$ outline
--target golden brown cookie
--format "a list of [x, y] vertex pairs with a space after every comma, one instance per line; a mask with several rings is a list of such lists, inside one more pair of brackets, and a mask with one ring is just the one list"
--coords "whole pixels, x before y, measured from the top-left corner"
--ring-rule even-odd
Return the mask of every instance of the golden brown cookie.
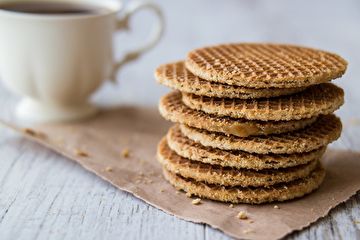
[[264, 135], [292, 131], [303, 128], [315, 122], [316, 117], [305, 119], [290, 121], [254, 121], [242, 119], [236, 119], [228, 117], [219, 117], [189, 108], [181, 100], [181, 92], [172, 92], [161, 98], [159, 106], [159, 111], [164, 118], [171, 121], [188, 125], [194, 127], [211, 131], [223, 133], [227, 135], [233, 135], [242, 137], [246, 137], [252, 135]]
[[347, 62], [342, 58], [335, 54], [319, 50], [297, 46], [277, 44], [240, 43], [238, 44], [225, 44], [197, 49], [193, 50], [188, 54], [185, 62], [186, 68], [194, 74], [206, 80], [233, 85], [255, 88], [267, 88], [271, 87], [284, 88], [303, 87], [326, 82], [339, 77], [343, 75], [347, 67]]
[[265, 154], [273, 153], [276, 154], [287, 154], [309, 152], [325, 146], [340, 137], [342, 127], [340, 119], [331, 113], [330, 115], [321, 115], [316, 122], [303, 129], [291, 132], [276, 135], [260, 136], [251, 136], [243, 138], [230, 135], [230, 137], [220, 133], [211, 132], [191, 127], [184, 125], [180, 125], [181, 130], [184, 135], [192, 140], [200, 143], [205, 146], [227, 150], [240, 150], [252, 153]]
[[266, 169], [275, 169], [292, 167], [308, 163], [317, 159], [320, 159], [325, 151], [326, 147], [319, 148], [310, 152], [290, 154], [258, 154], [239, 151], [223, 150], [204, 146], [188, 138], [182, 134], [178, 125], [176, 125], [169, 129], [167, 136], [167, 140], [169, 147], [179, 155], [192, 160], [215, 165], [219, 165], [225, 167], [253, 169], [259, 170]]
[[344, 102], [344, 93], [342, 89], [329, 82], [309, 87], [303, 91], [296, 94], [272, 98], [250, 99], [245, 100], [243, 99], [213, 98], [204, 96], [200, 96], [192, 94], [183, 93], [183, 102], [190, 108], [219, 116], [226, 116], [236, 118], [242, 118], [250, 120], [259, 120], [266, 121], [270, 120], [275, 121], [297, 120], [314, 117], [323, 114], [330, 114], [340, 107]]
[[319, 165], [308, 177], [292, 181], [293, 182], [279, 184], [275, 185], [270, 188], [256, 187], [226, 187], [213, 184], [206, 184], [203, 182], [197, 182], [191, 179], [185, 178], [170, 172], [165, 169], [163, 171], [165, 177], [173, 186], [179, 190], [183, 190], [189, 194], [218, 201], [226, 202], [239, 203], [259, 204], [277, 201], [284, 201], [301, 197], [313, 191], [319, 187], [323, 181], [325, 176], [325, 170]]
[[209, 184], [216, 184], [226, 186], [239, 186], [246, 187], [250, 186], [255, 187], [269, 187], [272, 185], [280, 183], [289, 182], [301, 178], [307, 177], [316, 167], [318, 163], [318, 159], [305, 164], [289, 168], [261, 170], [237, 169], [202, 163], [198, 161], [194, 161], [180, 156], [170, 149], [164, 137], [160, 142], [158, 146], [157, 156], [158, 160], [163, 166], [167, 170], [176, 174], [180, 175], [185, 178], [189, 178]]
[[243, 87], [213, 82], [202, 79], [192, 73], [186, 69], [183, 61], [173, 63], [165, 64], [158, 67], [155, 72], [155, 77], [159, 83], [169, 87], [183, 92], [212, 97], [227, 98], [237, 98], [241, 99], [260, 98], [266, 97], [266, 98], [279, 96], [293, 94], [301, 91], [305, 89], [305, 87], [293, 88], [265, 88], [259, 89]]

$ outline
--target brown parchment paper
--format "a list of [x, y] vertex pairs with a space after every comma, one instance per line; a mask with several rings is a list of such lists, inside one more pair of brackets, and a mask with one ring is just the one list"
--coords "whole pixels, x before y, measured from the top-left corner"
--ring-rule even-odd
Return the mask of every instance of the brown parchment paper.
[[[191, 205], [191, 199], [186, 197], [184, 193], [176, 193], [175, 189], [164, 180], [161, 173], [161, 169], [155, 157], [157, 143], [166, 132], [170, 124], [161, 119], [156, 109], [133, 107], [122, 107], [120, 108], [103, 110], [98, 116], [90, 120], [75, 123], [28, 126], [35, 130], [35, 135], [30, 131], [25, 132], [21, 126], [4, 122], [8, 126], [22, 133], [27, 137], [72, 159], [85, 168], [119, 188], [129, 192], [148, 203], [168, 213], [189, 221], [200, 223], [205, 223], [224, 232], [229, 235], [237, 238], [256, 239], [278, 239], [296, 230], [300, 230], [326, 215], [333, 207], [346, 200], [360, 189], [360, 154], [346, 151], [328, 151], [323, 160], [327, 173], [326, 179], [319, 190], [301, 199], [283, 203], [276, 203], [280, 209], [273, 208], [275, 204], [259, 205], [249, 205], [241, 204], [231, 208], [226, 204], [205, 200], [199, 205]], [[239, 211], [246, 211], [250, 220], [242, 220], [235, 218]], [[129, 149], [130, 155], [125, 158], [122, 153], [123, 149]]]

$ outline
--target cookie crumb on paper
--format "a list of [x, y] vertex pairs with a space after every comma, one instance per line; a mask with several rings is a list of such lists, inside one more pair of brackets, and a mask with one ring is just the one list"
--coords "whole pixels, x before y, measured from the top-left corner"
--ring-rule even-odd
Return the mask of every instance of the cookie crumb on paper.
[[247, 229], [242, 232], [245, 234], [253, 233], [255, 231], [251, 229]]
[[88, 153], [80, 149], [77, 148], [74, 150], [76, 155], [79, 156], [83, 157], [87, 157], [90, 155]]
[[243, 211], [241, 211], [237, 214], [237, 218], [244, 220], [249, 218], [248, 217], [247, 214]]
[[194, 205], [198, 205], [201, 204], [201, 199], [199, 198], [192, 200], [192, 204]]
[[130, 149], [128, 148], [126, 148], [122, 150], [121, 154], [124, 158], [128, 158], [130, 155]]
[[105, 171], [110, 172], [114, 171], [113, 170], [113, 168], [109, 166], [105, 168]]

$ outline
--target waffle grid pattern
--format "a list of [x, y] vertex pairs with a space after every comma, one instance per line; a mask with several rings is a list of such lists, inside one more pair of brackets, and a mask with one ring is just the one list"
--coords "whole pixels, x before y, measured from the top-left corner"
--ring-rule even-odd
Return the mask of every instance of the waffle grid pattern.
[[249, 186], [260, 187], [268, 187], [272, 185], [284, 182], [288, 182], [308, 176], [316, 167], [318, 163], [317, 159], [308, 163], [294, 167], [280, 169], [276, 170], [272, 169], [262, 170], [259, 171], [246, 169], [236, 169], [203, 163], [187, 159], [180, 156], [170, 149], [165, 138], [160, 143], [158, 149], [158, 158], [163, 167], [169, 171], [182, 176], [186, 178], [190, 178], [196, 181], [203, 181], [212, 184], [217, 184], [227, 186], [241, 186], [245, 187]]
[[200, 110], [210, 114], [215, 114], [219, 116], [227, 116], [235, 118], [244, 118], [250, 120], [274, 121], [289, 120], [287, 121], [304, 119], [316, 116], [320, 114], [330, 114], [340, 107], [344, 102], [344, 93], [342, 89], [330, 83], [326, 83], [312, 86], [301, 92], [296, 94], [268, 99], [267, 98], [243, 100], [241, 99], [215, 98], [191, 94], [183, 93], [183, 102], [189, 107], [196, 110]]
[[288, 45], [272, 44], [226, 44], [216, 46], [203, 48], [194, 50], [189, 53], [186, 60], [186, 67], [194, 74], [207, 80], [234, 85], [258, 88], [262, 88], [277, 87], [281, 88], [296, 87], [302, 87], [329, 81], [342, 76], [347, 67], [347, 62], [342, 58], [335, 54], [309, 48]]
[[245, 99], [269, 97], [273, 97], [292, 94], [299, 92], [305, 89], [305, 87], [293, 88], [265, 88], [259, 89], [243, 87], [208, 81], [200, 78], [193, 74], [185, 68], [184, 61], [161, 65], [155, 70], [155, 77], [159, 83], [169, 87], [183, 92], [212, 97], [227, 98], [234, 98]]
[[267, 154], [271, 153], [278, 154], [287, 154], [309, 152], [327, 145], [338, 138], [340, 136], [342, 127], [341, 122], [334, 114], [320, 116], [316, 122], [305, 128], [300, 130], [277, 135], [261, 136], [251, 136], [243, 138], [232, 136], [228, 136], [218, 133], [211, 132], [186, 126], [187, 125], [180, 125], [181, 130], [184, 135], [196, 142], [198, 142], [205, 146], [227, 150], [242, 150], [250, 153]]
[[160, 99], [159, 110], [164, 118], [173, 122], [185, 124], [189, 126], [216, 132], [223, 133], [227, 135], [233, 135], [242, 137], [246, 137], [252, 135], [265, 135], [292, 131], [306, 127], [316, 121], [316, 117], [305, 119], [290, 121], [251, 121], [244, 119], [236, 119], [229, 117], [222, 117], [211, 114], [208, 114], [202, 111], [194, 110], [186, 106], [182, 101], [180, 92], [171, 92]]
[[324, 154], [326, 147], [323, 147], [307, 153], [283, 154], [258, 154], [235, 150], [223, 150], [216, 148], [206, 147], [190, 139], [183, 135], [178, 125], [175, 125], [169, 129], [167, 136], [167, 142], [170, 148], [182, 157], [201, 162], [216, 165], [241, 169], [242, 168], [259, 170], [266, 169], [275, 169], [293, 167], [299, 165], [305, 164], [316, 159], [320, 159], [323, 154]]
[[289, 183], [275, 185], [270, 188], [263, 188], [259, 187], [255, 188], [249, 187], [227, 187], [219, 185], [207, 184], [187, 179], [163, 169], [164, 176], [176, 189], [183, 190], [189, 194], [218, 201], [236, 203], [243, 203], [256, 204], [267, 203], [277, 201], [284, 201], [304, 196], [304, 195], [308, 194], [318, 188], [322, 182], [325, 176], [325, 171], [322, 167], [318, 167], [306, 178], [295, 180]]

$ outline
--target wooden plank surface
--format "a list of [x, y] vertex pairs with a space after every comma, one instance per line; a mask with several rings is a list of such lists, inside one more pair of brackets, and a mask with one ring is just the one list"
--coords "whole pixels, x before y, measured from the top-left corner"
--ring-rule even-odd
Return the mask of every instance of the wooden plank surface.
[[[153, 51], [142, 58], [135, 64], [128, 64], [119, 75], [119, 85], [113, 85], [108, 83], [93, 97], [104, 104], [132, 104], [155, 105], [161, 95], [169, 90], [154, 83], [153, 70], [158, 64], [183, 58], [188, 50], [200, 46], [223, 42], [249, 41], [288, 42], [311, 46], [336, 52], [344, 56], [350, 63], [347, 75], [335, 82], [346, 90], [346, 103], [338, 113], [343, 118], [344, 130], [342, 137], [332, 147], [360, 151], [360, 67], [360, 1], [285, 1], [240, 1], [236, 0], [222, 1], [197, 0], [171, 1], [157, 1], [164, 9], [167, 21], [167, 30], [163, 40]], [[4, 128], [0, 128], [0, 239], [170, 239], [229, 239], [224, 234], [205, 225], [189, 223], [166, 214], [150, 206], [128, 194], [120, 191], [67, 159], [40, 146], [24, 139]], [[360, 239], [360, 193], [332, 211], [330, 215], [303, 231], [291, 235], [288, 239]], [[137, 18], [132, 21], [132, 26], [137, 29], [131, 38], [122, 33], [115, 40], [122, 43], [116, 52], [121, 56], [125, 48], [131, 48], [142, 41], [149, 26], [143, 20], [151, 15], [139, 13]], [[10, 116], [16, 99], [0, 84], [0, 107], [2, 116]]]

